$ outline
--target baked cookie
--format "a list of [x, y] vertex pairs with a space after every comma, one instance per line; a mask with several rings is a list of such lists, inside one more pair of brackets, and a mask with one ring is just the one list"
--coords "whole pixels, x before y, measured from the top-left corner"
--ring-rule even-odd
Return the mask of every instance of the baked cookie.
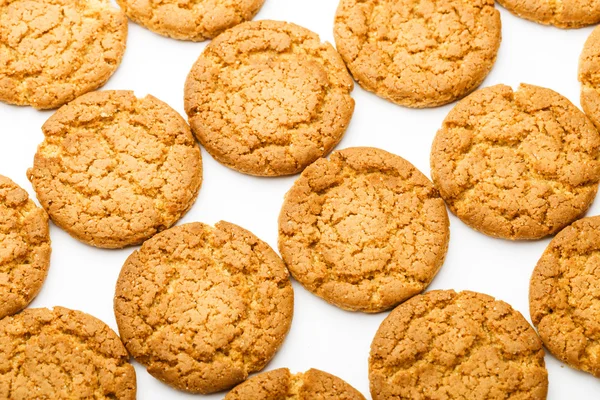
[[293, 292], [288, 273], [282, 261], [270, 247], [248, 231], [230, 223], [220, 222], [214, 228], [201, 223], [192, 223], [172, 228], [145, 242], [139, 251], [135, 251], [127, 260], [118, 279], [114, 303], [116, 318], [123, 341], [134, 358], [146, 367], [149, 373], [175, 388], [189, 392], [206, 394], [230, 388], [246, 379], [250, 373], [262, 370], [280, 347], [290, 327], [293, 313]]
[[103, 91], [89, 93], [60, 108], [42, 127], [45, 137], [36, 154], [33, 167], [27, 172], [41, 204], [55, 223], [74, 237], [90, 245], [105, 248], [119, 248], [138, 243], [171, 226], [184, 215], [196, 199], [202, 180], [202, 167], [200, 150], [185, 120], [168, 105], [150, 95], [138, 100], [131, 91]]
[[600, 79], [597, 78], [600, 76], [600, 28], [595, 28], [587, 40], [580, 58], [579, 67], [579, 80], [582, 86], [580, 99], [583, 110], [599, 130], [600, 128]]
[[26, 307], [38, 294], [46, 277], [49, 268], [51, 251], [50, 244], [48, 216], [45, 211], [37, 207], [33, 201], [29, 199], [27, 192], [21, 188], [11, 180], [0, 175], [0, 318], [16, 313]]
[[340, 400], [366, 400], [359, 392], [340, 378], [319, 370], [311, 369], [304, 373], [292, 374], [288, 369], [284, 368], [262, 373], [241, 384], [227, 394], [224, 400]]
[[117, 0], [117, 2], [129, 17], [137, 23], [161, 35], [183, 40], [202, 41], [206, 39], [215, 37], [223, 31], [245, 21], [252, 19], [262, 6], [265, 0], [206, 0], [196, 1], [186, 0], [182, 1], [170, 0], [158, 2], [147, 0]]
[[16, 315], [0, 320], [0, 399], [103, 399], [134, 400], [136, 396], [136, 377], [134, 367], [128, 362], [129, 356], [118, 336], [103, 322], [85, 313], [56, 306], [53, 310], [45, 309], [28, 309]]
[[449, 222], [445, 205], [430, 181], [409, 162], [397, 156], [376, 148], [351, 148], [332, 153], [330, 160], [320, 159], [306, 169], [287, 194], [279, 218], [279, 248], [283, 258], [292, 274], [305, 288], [334, 305], [347, 310], [369, 312], [382, 312], [425, 290], [442, 265], [448, 247], [449, 235]]
[[580, 219], [562, 230], [551, 242], [536, 266], [531, 279], [530, 288], [530, 309], [532, 321], [537, 328], [541, 338], [548, 350], [558, 358], [573, 367], [590, 373], [600, 378], [600, 216]]
[[105, 83], [119, 66], [125, 50], [127, 34], [127, 18], [122, 11], [112, 6], [109, 0], [1, 0], [0, 5], [0, 101], [20, 105], [30, 105], [38, 109], [56, 108], [87, 92], [97, 89]]
[[548, 380], [542, 344], [534, 330], [519, 312], [506, 303], [486, 295], [467, 291], [457, 293], [451, 290], [429, 292], [413, 298], [397, 307], [382, 323], [372, 343], [369, 364], [370, 387], [373, 400], [404, 399], [433, 399], [498, 400], [513, 399], [546, 400], [548, 386]]
[[600, 179], [600, 136], [589, 119], [568, 100], [552, 90], [529, 85], [521, 85], [515, 93], [509, 86], [499, 85], [480, 90], [458, 103], [446, 118], [433, 143], [431, 155], [431, 172], [434, 183], [453, 213], [471, 227], [491, 236], [508, 239], [538, 239], [555, 233], [585, 213], [595, 197]]
[[448, 0], [440, 1], [418, 0], [340, 0], [335, 20], [334, 35], [337, 48], [356, 81], [365, 89], [403, 106], [418, 108], [440, 106], [461, 98], [479, 86], [490, 71], [496, 59], [501, 40], [501, 24], [499, 12], [495, 9], [493, 0]]
[[222, 34], [210, 43], [192, 68], [185, 85], [185, 107], [193, 131], [202, 144], [215, 159], [226, 166], [247, 174], [263, 176], [277, 176], [298, 173], [316, 159], [330, 152], [341, 139], [353, 115], [354, 101], [350, 95], [354, 85], [340, 56], [329, 43], [322, 43], [315, 33], [294, 24], [274, 21], [255, 21], [239, 25]]
[[560, 28], [579, 28], [600, 23], [600, 0], [498, 0], [498, 3], [517, 16], [542, 24], [549, 25], [553, 25]]

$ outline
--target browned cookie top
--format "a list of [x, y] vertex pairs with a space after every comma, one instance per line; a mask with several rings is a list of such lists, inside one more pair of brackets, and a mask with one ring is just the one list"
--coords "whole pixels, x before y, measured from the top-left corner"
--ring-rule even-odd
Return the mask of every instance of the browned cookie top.
[[595, 125], [597, 129], [600, 129], [600, 28], [595, 28], [588, 38], [581, 54], [579, 64], [579, 80], [581, 83], [581, 97], [580, 97], [582, 108]]
[[192, 129], [205, 148], [220, 162], [238, 171], [253, 175], [270, 176], [287, 175], [299, 172], [316, 159], [330, 152], [343, 136], [353, 113], [354, 102], [350, 95], [353, 83], [341, 58], [330, 44], [321, 42], [318, 35], [297, 25], [275, 21], [256, 21], [242, 24], [225, 32], [210, 43], [194, 65], [187, 79], [185, 89], [185, 106]]
[[517, 16], [542, 24], [551, 25], [562, 28], [579, 28], [600, 22], [600, 0], [498, 0], [499, 3]]
[[433, 291], [413, 298], [397, 307], [381, 325], [372, 343], [369, 364], [369, 375], [373, 400], [425, 399], [470, 400], [484, 399], [489, 400], [525, 399], [534, 400], [546, 400], [548, 381], [542, 344], [535, 332], [522, 315], [506, 303], [485, 295], [467, 291], [458, 293], [450, 291]]
[[262, 370], [281, 345], [290, 327], [293, 311], [293, 292], [287, 271], [282, 261], [270, 247], [249, 232], [233, 224], [220, 221], [215, 228], [199, 223], [188, 224], [172, 228], [145, 242], [139, 251], [134, 252], [125, 263], [117, 283], [115, 299], [115, 314], [122, 338], [131, 355], [146, 367], [149, 373], [173, 387], [195, 393], [209, 393], [227, 389], [245, 380], [249, 374]]
[[14, 316], [0, 320], [0, 399], [83, 399], [132, 400], [136, 399], [136, 376], [133, 366], [128, 363], [129, 356], [117, 335], [103, 322], [87, 314], [55, 306], [54, 310], [42, 309], [28, 309]]

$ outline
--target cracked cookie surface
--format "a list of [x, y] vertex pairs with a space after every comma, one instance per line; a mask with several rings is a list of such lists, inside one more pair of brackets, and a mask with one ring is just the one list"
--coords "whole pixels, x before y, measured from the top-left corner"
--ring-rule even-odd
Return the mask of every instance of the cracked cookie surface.
[[79, 399], [136, 400], [136, 376], [133, 366], [128, 362], [129, 356], [118, 336], [103, 322], [85, 313], [56, 306], [53, 310], [45, 309], [28, 309], [14, 316], [0, 320], [0, 399], [26, 399], [34, 397], [41, 399]]
[[130, 18], [141, 25], [161, 35], [183, 40], [202, 41], [216, 36], [225, 30], [250, 19], [258, 12], [265, 0], [168, 0], [164, 1], [144, 0], [117, 0], [117, 2]]
[[149, 95], [139, 100], [130, 91], [101, 91], [89, 93], [60, 108], [42, 127], [45, 137], [35, 156], [34, 163], [28, 174], [41, 204], [55, 223], [74, 237], [90, 245], [106, 248], [118, 248], [136, 244], [171, 226], [184, 215], [196, 199], [202, 180], [202, 166], [200, 150], [185, 120], [168, 105]]
[[580, 28], [600, 22], [600, 0], [498, 0], [498, 3], [517, 16], [539, 23], [547, 25], [552, 25], [562, 28]]
[[314, 369], [311, 369], [304, 373], [292, 374], [286, 367], [260, 374], [239, 385], [227, 394], [224, 400], [341, 400], [366, 400], [357, 390], [341, 379], [328, 373]]
[[480, 85], [493, 67], [501, 40], [501, 24], [499, 12], [495, 9], [493, 0], [341, 0], [336, 14], [334, 33], [337, 48], [355, 79], [362, 87], [398, 104], [417, 108], [438, 106], [449, 103], [466, 95]]
[[579, 72], [578, 76], [581, 83], [581, 94], [580, 99], [582, 107], [587, 116], [592, 120], [597, 129], [600, 129], [600, 28], [596, 28], [587, 39], [579, 61]]
[[481, 399], [496, 400], [515, 399], [545, 400], [547, 395], [548, 381], [542, 344], [535, 332], [522, 315], [506, 303], [485, 295], [467, 291], [458, 293], [449, 290], [445, 291], [433, 291], [415, 297], [397, 307], [382, 323], [372, 343], [369, 364], [369, 378], [373, 400], [402, 399], [420, 400], [429, 399], [470, 400]]
[[109, 0], [0, 0], [0, 100], [11, 104], [30, 105], [39, 109], [56, 108], [87, 92], [94, 90], [103, 85], [115, 71], [120, 63], [125, 50], [127, 34], [127, 18], [122, 11], [112, 6]]
[[354, 108], [354, 101], [350, 95], [354, 85], [340, 56], [329, 43], [322, 43], [315, 33], [294, 24], [275, 21], [254, 21], [239, 25], [222, 34], [210, 43], [192, 68], [185, 85], [185, 107], [193, 131], [201, 143], [216, 160], [229, 167], [250, 175], [269, 176], [289, 175], [299, 172], [316, 159], [330, 152], [341, 139], [350, 121]]
[[600, 136], [590, 120], [567, 99], [552, 90], [530, 85], [521, 85], [515, 93], [509, 86], [499, 85], [477, 91], [457, 104], [446, 118], [433, 143], [431, 155], [431, 172], [434, 183], [453, 213], [468, 225], [488, 235], [508, 239], [538, 239], [555, 233], [585, 213], [595, 197], [600, 179]]
[[449, 222], [445, 205], [431, 182], [409, 162], [393, 154], [375, 148], [351, 148], [332, 153], [330, 160], [320, 159], [306, 169], [287, 194], [279, 218], [279, 248], [283, 258], [294, 277], [308, 290], [343, 309], [367, 312], [379, 312], [390, 308], [424, 290], [434, 277], [442, 264], [448, 247], [449, 235]]
[[288, 273], [282, 261], [268, 245], [249, 232], [233, 224], [220, 222], [213, 228], [200, 222], [174, 227], [145, 242], [139, 251], [134, 252], [127, 260], [118, 279], [115, 297], [115, 313], [122, 339], [132, 356], [147, 368], [148, 372], [165, 383], [184, 391], [206, 394], [230, 388], [246, 379], [250, 373], [262, 370], [280, 347], [290, 327], [293, 313], [293, 292]]
[[550, 243], [533, 272], [530, 285], [530, 307], [531, 317], [547, 349], [558, 358], [573, 367], [590, 373], [600, 378], [600, 217], [589, 217], [577, 221], [560, 232]]
[[26, 307], [40, 291], [49, 269], [51, 248], [50, 243], [48, 216], [44, 210], [36, 206], [25, 191], [11, 180], [0, 175], [0, 318], [16, 313]]

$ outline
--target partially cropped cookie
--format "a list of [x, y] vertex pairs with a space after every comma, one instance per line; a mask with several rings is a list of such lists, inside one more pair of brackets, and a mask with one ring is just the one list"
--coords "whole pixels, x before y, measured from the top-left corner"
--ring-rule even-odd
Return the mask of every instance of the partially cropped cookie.
[[334, 35], [337, 48], [355, 79], [362, 87], [398, 104], [418, 108], [440, 106], [461, 98], [479, 86], [488, 74], [495, 62], [501, 39], [501, 24], [499, 12], [495, 9], [493, 0], [446, 0], [442, 1], [408, 0], [340, 0], [335, 20]]
[[317, 34], [294, 24], [275, 21], [256, 21], [242, 24], [225, 32], [210, 43], [192, 68], [185, 85], [185, 108], [193, 131], [202, 144], [215, 159], [226, 166], [247, 174], [263, 176], [277, 176], [298, 173], [316, 159], [330, 152], [341, 139], [353, 115], [354, 101], [350, 95], [354, 85], [340, 56], [329, 43], [322, 43]]
[[39, 292], [44, 282], [49, 268], [51, 251], [50, 244], [48, 217], [44, 210], [36, 206], [27, 193], [10, 179], [0, 175], [0, 318], [16, 313], [26, 307], [35, 297]]
[[134, 368], [129, 362], [129, 356], [118, 336], [103, 322], [85, 313], [56, 306], [53, 310], [45, 309], [28, 309], [14, 316], [0, 319], [0, 399], [101, 399], [132, 400], [136, 399], [136, 377]]
[[30, 105], [39, 109], [56, 108], [87, 92], [97, 89], [105, 83], [119, 66], [125, 50], [127, 34], [127, 18], [123, 12], [111, 4], [109, 0], [57, 0], [53, 1], [33, 0], [5, 0], [0, 3], [0, 101], [20, 105]]
[[367, 312], [378, 312], [386, 310], [419, 293], [427, 287], [441, 267], [447, 251], [449, 238], [449, 223], [445, 205], [431, 182], [409, 162], [396, 155], [374, 148], [351, 148], [332, 153], [330, 159], [320, 159], [306, 169], [287, 194], [279, 218], [279, 249], [292, 275], [307, 289], [327, 301], [343, 309]]
[[165, 383], [183, 391], [206, 394], [228, 389], [247, 379], [249, 374], [262, 370], [280, 347], [290, 327], [293, 313], [293, 292], [288, 273], [282, 261], [268, 245], [249, 232], [233, 224], [220, 222], [214, 228], [201, 223], [192, 223], [172, 228], [147, 241], [127, 259], [117, 282], [114, 307], [116, 318], [123, 341], [133, 357], [147, 368], [148, 372]]
[[202, 166], [200, 150], [185, 120], [168, 105], [151, 96], [137, 98], [130, 91], [101, 91], [87, 94], [60, 108], [42, 127], [45, 137], [35, 156], [33, 167], [27, 172], [42, 206], [56, 224], [84, 243], [103, 248], [119, 248], [139, 243], [172, 225], [184, 215], [196, 199], [202, 180]]
[[581, 83], [581, 95], [580, 99], [583, 110], [595, 125], [597, 129], [600, 129], [600, 36], [600, 28], [595, 28], [587, 40], [579, 60], [579, 80]]
[[600, 216], [580, 219], [564, 229], [552, 240], [536, 266], [531, 279], [530, 288], [530, 311], [533, 324], [537, 327], [539, 334], [547, 349], [559, 359], [572, 367], [588, 372], [600, 379]]
[[553, 25], [560, 28], [579, 28], [600, 23], [600, 1], [596, 0], [554, 0], [550, 1], [546, 0], [498, 0], [498, 3], [517, 16], [542, 24], [549, 25]]
[[364, 396], [342, 379], [322, 371], [311, 369], [304, 373], [292, 374], [286, 367], [260, 374], [239, 385], [225, 396], [225, 400], [335, 400], [365, 400]]
[[538, 239], [555, 233], [585, 213], [595, 198], [600, 178], [600, 135], [590, 120], [568, 100], [552, 90], [524, 84], [515, 91], [503, 84], [479, 90], [457, 104], [446, 118], [433, 143], [431, 155], [431, 172], [434, 183], [450, 208], [463, 222], [488, 235], [508, 239]]
[[457, 293], [451, 290], [430, 292], [413, 298], [397, 307], [382, 323], [372, 343], [369, 364], [370, 387], [373, 400], [422, 399], [453, 399], [476, 400], [482, 399], [533, 400], [546, 400], [548, 388], [548, 379], [542, 344], [534, 330], [519, 312], [506, 303], [486, 295], [467, 291]]

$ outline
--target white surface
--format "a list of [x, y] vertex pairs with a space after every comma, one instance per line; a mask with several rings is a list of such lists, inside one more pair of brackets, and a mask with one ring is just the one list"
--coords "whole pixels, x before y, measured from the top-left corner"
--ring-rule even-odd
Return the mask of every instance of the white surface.
[[[370, 343], [380, 323], [388, 314], [366, 315], [341, 311], [310, 294], [294, 282], [296, 305], [292, 329], [283, 346], [267, 369], [287, 367], [296, 372], [314, 367], [337, 375], [349, 382], [369, 398], [367, 364]], [[528, 285], [531, 272], [549, 240], [525, 243], [515, 243], [489, 238], [472, 230], [451, 215], [451, 240], [446, 262], [430, 288], [468, 289], [489, 294], [508, 302], [528, 318]], [[502, 9], [503, 39], [497, 63], [483, 86], [504, 83], [516, 87], [521, 81], [554, 89], [579, 106], [578, 57], [591, 28], [565, 31], [520, 20]], [[99, 250], [80, 243], [53, 225], [51, 231], [53, 250], [50, 272], [42, 291], [31, 307], [59, 305], [81, 310], [98, 317], [116, 329], [112, 306], [115, 282], [123, 262], [134, 249], [114, 250]], [[272, 179], [245, 176], [220, 165], [203, 150], [204, 181], [198, 200], [181, 223], [195, 221], [214, 223], [222, 219], [247, 228], [275, 248], [277, 244], [277, 218], [284, 194], [291, 186], [295, 177]], [[452, 105], [430, 110], [413, 110], [394, 105], [356, 87], [353, 96], [356, 101], [356, 110], [351, 125], [338, 148], [357, 146], [376, 146], [407, 158], [429, 177], [429, 155], [432, 139]], [[104, 89], [133, 89], [138, 96], [150, 93], [170, 104], [183, 115], [183, 85], [188, 71], [207, 43], [187, 43], [161, 37], [130, 22], [129, 44], [122, 64]], [[10, 177], [34, 195], [25, 173], [32, 163], [36, 148], [43, 138], [40, 127], [52, 113], [0, 104], [0, 174]], [[268, 0], [256, 19], [276, 19], [294, 22], [320, 34], [322, 39], [333, 43], [333, 21], [337, 0]], [[549, 400], [571, 399], [600, 399], [600, 380], [563, 365], [550, 355], [546, 355], [550, 381]], [[173, 390], [151, 377], [140, 365], [136, 364], [139, 399], [171, 399], [200, 398]], [[600, 201], [596, 201], [589, 214], [600, 214]], [[203, 397], [210, 400], [223, 398], [224, 394]]]

